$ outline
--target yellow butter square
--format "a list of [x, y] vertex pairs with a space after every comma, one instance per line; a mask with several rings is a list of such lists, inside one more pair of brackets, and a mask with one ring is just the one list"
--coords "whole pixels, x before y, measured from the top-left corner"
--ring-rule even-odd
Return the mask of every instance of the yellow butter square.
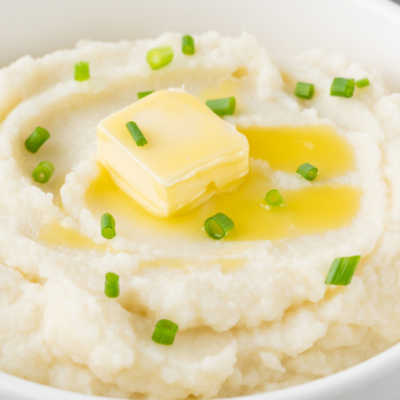
[[[110, 173], [117, 185], [146, 209], [157, 216], [165, 217], [180, 211], [188, 210], [204, 202], [216, 193], [230, 188], [249, 172], [249, 147], [246, 137], [237, 131], [233, 125], [228, 123], [216, 115], [205, 105], [195, 97], [182, 91], [158, 91], [115, 113], [100, 122], [97, 129], [98, 143], [98, 156]], [[130, 121], [136, 122], [148, 143], [141, 147], [137, 146], [125, 124]]]

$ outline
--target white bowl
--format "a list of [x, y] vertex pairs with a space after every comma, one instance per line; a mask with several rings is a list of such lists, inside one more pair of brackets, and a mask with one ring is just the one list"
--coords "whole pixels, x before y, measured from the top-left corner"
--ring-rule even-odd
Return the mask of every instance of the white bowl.
[[[57, 49], [70, 46], [77, 40], [83, 38], [109, 41], [141, 37], [156, 36], [167, 30], [196, 33], [212, 30], [217, 30], [225, 34], [238, 35], [244, 30], [254, 34], [272, 54], [293, 55], [316, 47], [331, 53], [340, 53], [368, 67], [377, 69], [383, 76], [387, 86], [394, 91], [400, 91], [400, 7], [387, 0], [205, 0], [198, 1], [177, 0], [2, 0], [0, 15], [0, 66], [5, 66], [19, 57], [28, 54], [40, 56]], [[243, 397], [240, 400], [354, 400], [399, 399], [400, 344], [369, 360], [339, 373], [313, 382], [275, 392]], [[40, 385], [0, 372], [0, 400], [100, 400], [105, 398], [73, 393]]]

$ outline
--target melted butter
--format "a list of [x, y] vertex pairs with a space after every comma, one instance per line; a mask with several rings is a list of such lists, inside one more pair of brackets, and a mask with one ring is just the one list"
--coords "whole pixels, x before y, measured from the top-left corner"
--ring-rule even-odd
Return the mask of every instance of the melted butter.
[[[202, 229], [205, 219], [219, 212], [227, 214], [235, 223], [236, 228], [224, 239], [228, 241], [273, 240], [323, 232], [329, 229], [337, 229], [349, 224], [356, 215], [359, 209], [362, 192], [359, 188], [343, 185], [331, 185], [309, 186], [302, 189], [288, 190], [273, 186], [266, 176], [259, 172], [253, 170], [246, 181], [237, 191], [216, 196], [187, 214], [161, 219], [150, 214], [127, 195], [117, 186], [103, 166], [99, 164], [101, 171], [97, 179], [93, 181], [86, 194], [89, 208], [100, 216], [105, 212], [110, 212], [117, 220], [117, 232], [129, 238], [132, 226], [140, 226], [155, 235], [174, 237], [184, 237], [196, 240], [210, 240]], [[330, 127], [322, 126], [267, 128], [252, 128], [240, 129], [248, 138], [250, 145], [250, 155], [267, 161], [272, 168], [293, 173], [302, 162], [310, 162], [319, 168], [320, 174], [317, 179], [321, 181], [324, 177], [337, 176], [354, 169], [354, 158], [351, 146]], [[40, 230], [37, 238], [51, 245], [90, 250], [106, 251], [108, 246], [95, 244], [91, 239], [72, 229], [65, 229], [57, 223], [45, 224]], [[272, 188], [278, 189], [284, 198], [284, 207], [268, 208], [264, 199], [265, 193]], [[154, 265], [154, 261], [149, 261], [148, 265], [160, 267], [164, 264]], [[224, 273], [227, 267], [222, 262], [221, 267]]]
[[248, 76], [249, 72], [246, 66], [239, 66], [232, 74], [232, 76], [237, 79], [241, 79], [246, 76]]
[[[189, 271], [189, 267], [204, 267], [204, 261], [200, 259], [196, 258], [187, 259], [183, 258], [159, 258], [152, 260], [143, 260], [139, 261], [139, 268], [172, 268], [184, 270]], [[233, 271], [244, 266], [247, 260], [242, 258], [219, 258], [219, 259], [207, 261], [207, 265], [211, 268], [217, 267], [222, 273], [228, 273]]]
[[40, 229], [38, 236], [39, 240], [43, 241], [52, 246], [58, 246], [81, 249], [86, 250], [91, 250], [106, 251], [108, 248], [108, 246], [94, 243], [91, 239], [81, 234], [78, 230], [64, 228], [58, 223], [54, 222], [52, 223], [43, 225]]
[[[235, 222], [235, 228], [224, 240], [229, 241], [274, 240], [324, 232], [330, 229], [336, 229], [349, 225], [359, 210], [362, 190], [351, 186], [334, 184], [316, 185], [294, 190], [288, 190], [274, 186], [264, 174], [253, 170], [243, 185], [234, 192], [217, 195], [208, 201], [187, 214], [161, 219], [150, 214], [117, 187], [105, 169], [100, 164], [101, 173], [88, 189], [86, 196], [90, 208], [100, 216], [104, 211], [113, 214], [119, 227], [117, 231], [129, 238], [132, 225], [139, 226], [155, 235], [166, 237], [183, 237], [195, 240], [210, 240], [202, 229], [206, 219], [219, 212], [225, 213]], [[337, 176], [355, 168], [352, 147], [330, 127], [323, 126], [239, 129], [249, 138], [251, 157], [265, 160], [274, 168], [294, 174], [298, 166], [306, 161], [319, 167], [320, 174], [317, 179], [321, 183], [325, 177]], [[269, 208], [263, 198], [269, 189], [278, 189], [284, 198], [284, 207]]]
[[291, 87], [294, 86], [297, 82], [293, 77], [283, 71], [280, 71], [280, 74], [282, 79], [284, 83], [291, 86]]
[[64, 214], [65, 214], [65, 210], [61, 200], [61, 198], [58, 206], [60, 211]]
[[291, 173], [295, 173], [299, 165], [307, 162], [317, 167], [319, 171], [318, 180], [341, 175], [349, 171], [355, 170], [354, 150], [351, 144], [347, 142], [344, 138], [337, 134], [333, 127], [327, 126], [318, 125], [314, 126], [295, 126], [273, 127], [263, 128], [259, 127], [243, 128], [238, 128], [248, 139], [250, 147], [250, 156], [254, 158], [266, 160], [273, 169]]
[[[169, 91], [156, 91], [156, 92], [107, 117], [98, 124], [98, 157], [106, 167], [119, 187], [150, 212], [159, 217], [168, 217], [183, 208], [190, 209], [204, 202], [216, 192], [224, 192], [240, 177], [246, 175], [249, 169], [248, 154], [248, 143], [245, 137], [237, 132], [232, 125], [220, 118], [198, 99], [188, 93]], [[137, 146], [126, 126], [126, 121], [134, 120], [144, 133], [148, 142], [145, 147]], [[109, 140], [104, 141], [104, 135], [108, 136]]]

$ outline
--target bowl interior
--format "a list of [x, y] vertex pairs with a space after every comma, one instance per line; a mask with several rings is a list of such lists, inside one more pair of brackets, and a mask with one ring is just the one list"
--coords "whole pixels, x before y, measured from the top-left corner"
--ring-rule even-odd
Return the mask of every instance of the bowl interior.
[[[400, 63], [400, 51], [397, 51], [400, 37], [400, 7], [387, 0], [337, 0], [333, 1], [309, 0], [217, 0], [188, 1], [184, 0], [74, 0], [63, 1], [43, 0], [10, 0], [2, 2], [0, 18], [0, 37], [8, 39], [0, 41], [0, 66], [5, 66], [21, 56], [28, 54], [36, 57], [61, 48], [70, 47], [79, 39], [114, 41], [142, 37], [154, 37], [168, 30], [189, 33], [200, 33], [210, 30], [216, 30], [228, 35], [238, 35], [245, 31], [254, 34], [272, 55], [292, 55], [315, 48], [331, 53], [340, 53], [380, 72], [390, 90], [400, 91], [400, 75], [397, 70]], [[400, 367], [400, 347], [396, 346], [374, 358], [338, 374], [303, 385], [273, 393], [250, 396], [254, 399], [275, 400], [357, 399], [362, 397], [346, 397], [345, 393], [357, 390], [367, 382], [373, 383]], [[63, 391], [39, 385], [0, 373], [0, 397], [12, 400], [80, 400], [96, 398]], [[374, 398], [365, 394], [363, 399]]]

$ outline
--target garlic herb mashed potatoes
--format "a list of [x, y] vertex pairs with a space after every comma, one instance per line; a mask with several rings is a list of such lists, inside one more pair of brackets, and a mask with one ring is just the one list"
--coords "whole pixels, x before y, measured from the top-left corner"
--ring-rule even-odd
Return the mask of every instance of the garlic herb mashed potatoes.
[[[271, 391], [321, 378], [366, 360], [400, 341], [400, 94], [389, 94], [378, 74], [340, 56], [311, 51], [293, 58], [273, 58], [249, 33], [233, 39], [213, 32], [194, 36], [195, 54], [181, 52], [182, 34], [167, 33], [156, 39], [114, 43], [81, 42], [72, 50], [57, 51], [37, 60], [27, 56], [0, 71], [0, 370], [29, 380], [77, 392], [127, 399], [152, 399], [221, 398]], [[234, 114], [223, 117], [247, 137], [250, 148], [250, 176], [237, 190], [213, 197], [184, 216], [162, 219], [151, 215], [117, 187], [98, 159], [96, 129], [101, 120], [137, 101], [137, 92], [182, 88], [202, 101], [234, 96], [237, 102]], [[325, 285], [325, 280], [334, 258], [362, 255], [350, 286]], [[233, 219], [235, 227], [224, 240], [212, 240], [202, 229], [205, 219], [221, 211]], [[330, 87], [335, 77], [370, 79], [370, 86], [355, 89], [352, 98], [330, 96]], [[151, 340], [155, 324], [164, 318], [180, 326], [173, 344], [165, 347]], [[173, 60], [158, 70], [150, 69], [146, 56], [150, 50], [162, 46], [172, 46]], [[24, 142], [38, 126], [48, 130], [50, 137], [35, 154], [26, 150]], [[55, 167], [47, 183], [36, 182], [31, 174], [41, 161], [51, 162]], [[100, 219], [105, 212], [115, 217], [116, 236], [109, 240], [101, 236]], [[110, 272], [119, 275], [120, 295], [109, 299], [104, 292], [105, 275]], [[298, 165], [309, 162], [319, 168], [319, 176], [312, 183], [295, 173]], [[262, 199], [271, 189], [278, 189], [285, 202], [278, 210], [269, 209]], [[83, 59], [90, 64], [90, 80], [74, 80], [73, 65]], [[311, 99], [302, 99], [294, 95], [297, 82], [312, 83], [316, 89]]]

